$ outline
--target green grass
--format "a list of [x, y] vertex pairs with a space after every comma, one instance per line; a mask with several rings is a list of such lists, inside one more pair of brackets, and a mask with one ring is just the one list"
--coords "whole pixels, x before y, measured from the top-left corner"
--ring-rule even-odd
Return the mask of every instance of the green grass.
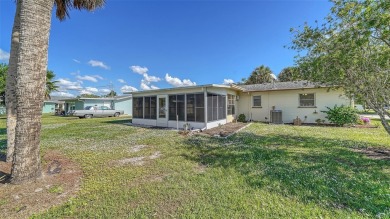
[[[184, 137], [173, 131], [133, 127], [124, 125], [130, 118], [83, 119], [64, 117], [44, 116], [41, 147], [43, 154], [50, 150], [59, 150], [73, 160], [81, 165], [84, 174], [81, 189], [77, 196], [64, 204], [34, 217], [39, 218], [145, 218], [153, 217], [162, 218], [341, 218], [390, 218], [390, 162], [383, 160], [372, 160], [357, 152], [353, 152], [350, 148], [390, 148], [390, 138], [382, 128], [368, 129], [321, 127], [255, 124], [228, 139], [218, 139], [200, 136]], [[156, 159], [147, 159], [142, 166], [125, 165], [121, 166], [109, 165], [114, 161], [127, 158], [153, 155], [157, 150], [163, 155]], [[5, 120], [0, 120], [0, 141], [5, 142]], [[148, 145], [138, 152], [133, 152], [129, 149], [136, 145]], [[0, 150], [5, 150], [4, 145]]]

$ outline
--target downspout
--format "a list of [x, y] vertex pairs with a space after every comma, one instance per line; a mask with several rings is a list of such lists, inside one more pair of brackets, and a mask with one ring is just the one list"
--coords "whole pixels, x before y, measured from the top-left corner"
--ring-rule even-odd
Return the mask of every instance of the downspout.
[[249, 97], [248, 106], [248, 118], [249, 120], [249, 116], [250, 116], [252, 112], [251, 111], [251, 102], [253, 101], [252, 98], [252, 94], [251, 96], [250, 92], [247, 93]]
[[207, 87], [205, 87], [204, 90], [204, 106], [205, 106], [204, 110], [205, 108], [204, 112], [205, 116], [204, 114], [205, 122], [204, 120], [205, 127], [207, 130], [207, 125], [208, 117], [207, 119], [208, 111], [207, 113], [208, 108], [207, 103], [208, 103], [207, 98]]

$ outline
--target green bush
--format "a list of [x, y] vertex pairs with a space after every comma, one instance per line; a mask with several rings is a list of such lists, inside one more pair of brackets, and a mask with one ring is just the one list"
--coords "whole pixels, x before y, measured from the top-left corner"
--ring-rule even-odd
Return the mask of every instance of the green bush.
[[342, 126], [346, 124], [354, 124], [358, 122], [359, 118], [359, 117], [356, 110], [350, 107], [342, 105], [340, 106], [336, 105], [332, 108], [327, 107], [329, 111], [321, 111], [327, 114], [326, 118], [332, 123], [336, 124], [338, 126]]
[[237, 121], [240, 122], [246, 122], [246, 116], [244, 114], [240, 114], [238, 117]]

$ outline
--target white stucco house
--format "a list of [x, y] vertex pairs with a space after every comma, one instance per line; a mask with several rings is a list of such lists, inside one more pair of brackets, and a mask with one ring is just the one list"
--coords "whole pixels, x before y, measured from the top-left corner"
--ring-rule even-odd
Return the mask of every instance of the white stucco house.
[[182, 128], [186, 123], [192, 128], [212, 128], [222, 124], [231, 122], [241, 114], [245, 115], [247, 120], [275, 123], [292, 123], [297, 117], [301, 119], [303, 123], [315, 123], [317, 119], [326, 120], [326, 114], [321, 112], [335, 105], [350, 105], [354, 103], [345, 96], [342, 89], [336, 89], [305, 81], [298, 81], [296, 82], [279, 82], [263, 84], [245, 85], [218, 85], [214, 84], [163, 89], [131, 92], [133, 99], [133, 117], [132, 121], [134, 124], [165, 127]]

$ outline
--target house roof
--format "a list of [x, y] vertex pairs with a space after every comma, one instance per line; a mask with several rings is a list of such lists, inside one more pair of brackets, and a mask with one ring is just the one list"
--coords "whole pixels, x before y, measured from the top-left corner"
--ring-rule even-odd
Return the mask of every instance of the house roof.
[[213, 84], [208, 84], [204, 85], [188, 86], [169, 88], [160, 89], [148, 90], [141, 91], [127, 92], [123, 93], [126, 94], [130, 94], [145, 93], [149, 93], [158, 91], [159, 92], [163, 91], [180, 90], [190, 89], [197, 88], [203, 88], [212, 87], [225, 88], [237, 90], [242, 90], [242, 88], [238, 86], [233, 84], [229, 85]]
[[236, 85], [242, 88], [244, 92], [255, 91], [260, 91], [281, 90], [293, 90], [307, 88], [308, 88], [330, 87], [323, 84], [310, 82], [308, 81], [293, 81], [291, 82], [283, 82], [265, 83], [261, 84], [241, 85]]
[[294, 90], [308, 88], [323, 88], [330, 87], [323, 84], [306, 81], [293, 81], [291, 82], [278, 82], [258, 84], [244, 85], [233, 84], [227, 85], [212, 84], [192, 86], [169, 88], [153, 90], [140, 91], [128, 92], [124, 94], [128, 94], [147, 93], [154, 92], [159, 92], [175, 90], [179, 90], [197, 88], [215, 87], [226, 88], [245, 92], [258, 91], [284, 90]]
[[132, 95], [123, 95], [121, 96], [110, 97], [98, 98], [85, 98], [81, 97], [79, 98], [75, 98], [61, 99], [64, 101], [70, 101], [87, 100], [100, 100], [105, 101], [118, 100], [131, 99], [132, 97]]

